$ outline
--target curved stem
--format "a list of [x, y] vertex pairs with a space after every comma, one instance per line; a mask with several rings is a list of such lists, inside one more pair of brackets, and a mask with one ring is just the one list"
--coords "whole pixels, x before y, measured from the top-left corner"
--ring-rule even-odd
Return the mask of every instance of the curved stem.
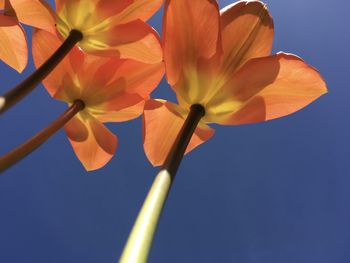
[[170, 151], [160, 171], [156, 177], [147, 196], [136, 220], [120, 258], [119, 263], [146, 263], [161, 213], [173, 181], [186, 149], [197, 126], [202, 117], [205, 115], [205, 109], [200, 105], [196, 104], [191, 106], [191, 110]]
[[72, 30], [67, 38], [51, 57], [35, 71], [18, 85], [0, 97], [0, 115], [6, 111], [13, 106], [32, 91], [41, 81], [47, 77], [47, 76], [59, 63], [69, 52], [75, 45], [78, 41], [82, 40], [83, 36], [81, 32], [77, 30]]
[[32, 152], [48, 139], [60, 129], [80, 111], [84, 108], [84, 104], [81, 100], [77, 100], [60, 116], [47, 127], [27, 141], [21, 145], [11, 151], [0, 158], [0, 173], [3, 172], [17, 162], [25, 157]]

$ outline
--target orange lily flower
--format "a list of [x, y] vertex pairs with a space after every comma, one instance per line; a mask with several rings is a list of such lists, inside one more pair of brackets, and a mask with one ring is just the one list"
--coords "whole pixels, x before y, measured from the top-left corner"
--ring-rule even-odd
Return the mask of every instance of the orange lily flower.
[[191, 105], [201, 104], [205, 111], [187, 149], [188, 152], [211, 137], [215, 131], [206, 124], [213, 123], [225, 125], [238, 125], [265, 121], [281, 117], [296, 112], [327, 92], [327, 86], [318, 71], [307, 64], [300, 58], [292, 54], [280, 53], [270, 55], [272, 47], [274, 31], [273, 21], [265, 5], [259, 1], [239, 1], [219, 11], [218, 3], [214, 0], [167, 0], [165, 4], [165, 12], [163, 24], [163, 46], [167, 80], [176, 93], [179, 105], [160, 100], [151, 100], [146, 103], [144, 114], [144, 146], [147, 157], [153, 165], [162, 165], [190, 110]]
[[79, 30], [83, 35], [83, 39], [79, 42], [79, 46], [85, 51], [89, 53], [93, 53], [100, 56], [117, 56], [121, 58], [129, 58], [146, 63], [159, 63], [162, 59], [162, 53], [159, 44], [159, 37], [155, 30], [145, 23], [162, 5], [163, 0], [125, 0], [121, 1], [91, 0], [55, 0], [57, 16], [49, 5], [42, 0], [7, 0], [2, 4], [7, 3], [8, 13], [12, 13], [21, 22], [53, 33], [56, 27], [59, 34], [63, 40], [67, 38], [72, 30]]
[[[145, 22], [150, 17], [159, 9], [162, 4], [163, 0], [122, 0], [118, 1], [108, 0], [55, 0], [57, 11], [57, 15], [52, 12], [49, 17], [50, 22], [48, 28], [38, 27], [51, 32], [55, 32], [61, 39], [62, 43], [58, 50], [47, 59], [45, 63], [23, 81], [0, 97], [0, 114], [5, 112], [17, 103], [34, 89], [55, 67], [76, 44], [86, 52], [92, 54], [100, 56], [117, 57], [121, 59], [131, 59], [145, 63], [152, 64], [156, 64], [162, 62], [163, 56], [159, 37], [156, 31]], [[36, 5], [42, 3], [41, 0], [10, 0], [15, 12], [15, 16], [25, 23], [32, 20], [41, 22], [42, 18], [39, 12], [34, 18], [28, 10], [36, 10]], [[5, 43], [8, 46], [20, 37], [12, 33], [11, 43]], [[5, 51], [6, 58], [10, 59], [13, 52], [9, 52], [8, 47]], [[17, 35], [22, 35], [17, 31]], [[23, 53], [19, 58], [23, 58]], [[4, 3], [10, 3], [8, 0]]]
[[162, 5], [163, 0], [125, 0], [121, 1], [105, 0], [92, 0], [88, 1], [84, 0], [55, 0], [58, 15], [57, 24], [57, 29], [65, 40], [72, 29], [79, 30], [83, 35], [83, 40], [78, 44], [84, 51], [98, 55], [118, 56], [121, 58], [128, 58], [140, 61], [146, 63], [159, 63], [162, 59], [162, 55], [161, 48], [154, 48], [159, 46], [159, 38], [157, 33], [150, 26], [145, 23]]
[[283, 53], [270, 55], [273, 38], [273, 21], [265, 5], [259, 1], [240, 1], [227, 7], [220, 11], [216, 0], [167, 0], [165, 4], [165, 13], [163, 23], [163, 41], [164, 57], [167, 79], [178, 97], [179, 105], [162, 100], [150, 100], [146, 103], [144, 113], [144, 147], [147, 157], [154, 166], [162, 165], [151, 187], [136, 219], [119, 261], [120, 263], [133, 262], [147, 262], [147, 260], [159, 219], [184, 154], [210, 138], [215, 132], [206, 124], [215, 123], [225, 125], [235, 125], [259, 122], [281, 117], [293, 113], [309, 104], [327, 91], [326, 85], [319, 73], [295, 55]]
[[54, 16], [49, 6], [44, 1], [36, 0], [0, 0], [0, 59], [19, 72], [23, 71], [27, 64], [28, 58], [28, 50], [25, 32], [24, 31], [20, 23], [49, 31], [54, 33], [54, 27], [55, 21]]
[[[85, 107], [65, 125], [64, 129], [77, 156], [87, 171], [103, 167], [113, 156], [117, 147], [117, 137], [104, 126], [104, 122], [119, 122], [134, 119], [142, 114], [145, 99], [149, 98], [149, 95], [158, 84], [164, 73], [164, 67], [162, 62], [155, 64], [146, 64], [141, 62], [116, 58], [103, 58], [85, 54], [76, 46], [69, 54], [44, 81], [44, 85], [52, 97], [70, 104], [80, 100]], [[57, 36], [42, 30], [38, 30], [33, 35], [33, 55], [36, 66], [40, 66], [57, 48], [62, 42]]]

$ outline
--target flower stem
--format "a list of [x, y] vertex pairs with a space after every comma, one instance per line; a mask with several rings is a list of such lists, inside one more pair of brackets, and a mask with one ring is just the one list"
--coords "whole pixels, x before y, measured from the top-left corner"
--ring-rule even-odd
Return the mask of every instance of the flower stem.
[[151, 247], [154, 236], [162, 210], [173, 181], [186, 149], [199, 122], [205, 114], [203, 106], [196, 104], [191, 106], [190, 112], [186, 119], [184, 124], [177, 137], [160, 171], [156, 177], [152, 185], [141, 209], [122, 253], [119, 263], [142, 263], [147, 262], [148, 255]]
[[50, 74], [59, 63], [69, 52], [75, 45], [78, 41], [82, 40], [83, 36], [81, 32], [77, 30], [72, 30], [67, 38], [51, 57], [50, 57], [35, 71], [18, 85], [0, 97], [0, 114], [2, 114], [13, 106], [32, 91], [36, 86]]
[[84, 103], [80, 100], [76, 100], [67, 110], [47, 127], [41, 131], [21, 145], [11, 151], [0, 158], [0, 173], [1, 173], [32, 152], [48, 139], [60, 129], [80, 111], [85, 107]]

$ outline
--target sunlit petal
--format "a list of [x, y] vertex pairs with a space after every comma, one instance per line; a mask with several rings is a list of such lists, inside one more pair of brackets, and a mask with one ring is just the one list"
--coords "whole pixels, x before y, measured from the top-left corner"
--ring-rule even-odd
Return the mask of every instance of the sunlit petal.
[[116, 150], [118, 142], [117, 137], [111, 132], [101, 123], [97, 120], [92, 117], [91, 115], [86, 118], [79, 118], [75, 117], [65, 126], [65, 130], [72, 146], [78, 158], [81, 162], [87, 171], [97, 170], [107, 164], [113, 156]]
[[221, 10], [221, 27], [222, 35], [223, 55], [224, 53], [222, 70], [227, 73], [231, 74], [248, 60], [252, 58], [266, 56], [270, 55], [272, 47], [274, 31], [273, 21], [265, 5], [259, 1], [239, 1]]
[[[148, 98], [149, 94], [156, 88], [162, 78], [164, 74], [164, 66], [163, 62], [155, 64], [147, 64], [140, 62], [131, 60], [127, 60], [109, 59], [104, 64], [99, 66], [97, 70], [93, 73], [91, 71], [92, 80], [89, 82], [93, 82], [97, 86], [109, 86], [115, 90], [122, 90], [131, 94], [136, 93], [145, 98]], [[115, 86], [121, 85], [119, 88], [113, 86]]]
[[143, 0], [127, 1], [111, 1], [101, 0], [87, 1], [79, 0], [69, 1], [64, 0], [60, 1], [56, 1], [58, 14], [57, 28], [61, 35], [66, 38], [71, 30], [74, 29], [81, 31], [84, 37], [78, 44], [84, 51], [101, 56], [111, 56], [132, 59], [146, 63], [158, 63], [162, 61], [163, 57], [159, 37], [156, 31], [146, 24], [143, 20], [148, 17], [159, 8], [162, 1], [147, 1]]
[[164, 57], [165, 61], [168, 81], [173, 87], [179, 96], [192, 103], [197, 102], [195, 99], [205, 87], [200, 84], [201, 80], [204, 74], [199, 67], [213, 63], [211, 60], [215, 58], [219, 53], [221, 45], [219, 35], [219, 13], [217, 1], [211, 0], [177, 0], [175, 1], [166, 1], [163, 28]]
[[[130, 60], [120, 60], [112, 59], [99, 67], [96, 72], [86, 73], [93, 77], [86, 86], [84, 90], [83, 100], [85, 101], [91, 112], [95, 117], [104, 122], [116, 122], [134, 119], [142, 114], [144, 101], [159, 83], [164, 73], [164, 68], [163, 63], [153, 64], [146, 64]], [[108, 73], [111, 69], [112, 71]]]
[[[125, 0], [121, 1], [111, 0], [89, 0], [88, 4], [86, 0], [55, 0], [57, 12], [65, 12], [65, 15], [68, 16], [68, 20], [73, 20], [71, 19], [78, 16], [82, 17], [84, 13], [90, 12], [90, 14], [100, 17], [101, 19], [111, 17], [119, 23], [124, 24], [134, 20], [140, 19], [144, 21], [148, 20], [161, 6], [164, 0]], [[70, 7], [83, 7], [85, 3], [85, 10], [74, 10]], [[87, 9], [87, 4], [92, 7]], [[81, 13], [79, 14], [75, 13], [78, 11]]]
[[144, 108], [145, 100], [135, 100], [136, 104], [127, 107], [123, 107], [123, 108], [117, 111], [103, 111], [99, 110], [97, 113], [95, 109], [91, 110], [95, 117], [100, 121], [104, 123], [107, 122], [121, 122], [128, 121], [134, 119], [138, 117], [142, 114]]
[[124, 78], [126, 82], [126, 91], [130, 93], [136, 93], [144, 98], [148, 98], [151, 92], [156, 88], [163, 77], [165, 71], [163, 62], [152, 64], [147, 64], [136, 61], [130, 60], [126, 60], [123, 64], [118, 70], [118, 74]]
[[86, 51], [101, 56], [114, 56], [116, 57], [132, 59], [146, 63], [158, 63], [163, 60], [163, 56], [161, 47], [159, 37], [156, 31], [140, 20], [136, 20], [125, 24], [118, 25], [105, 29], [108, 31], [99, 31], [92, 35], [87, 35], [81, 43], [80, 46]]
[[[328, 91], [325, 83], [319, 72], [307, 64], [301, 59], [295, 55], [283, 53], [279, 53], [275, 55], [251, 60], [237, 72], [223, 90], [227, 94], [230, 89], [231, 99], [211, 104], [210, 106], [216, 114], [208, 115], [207, 120], [217, 122], [223, 124], [240, 124], [268, 120], [281, 117], [295, 112], [306, 106]], [[220, 111], [214, 108], [219, 107]]]
[[[112, 97], [116, 94], [121, 92], [136, 93], [145, 98], [148, 98], [149, 94], [157, 87], [164, 74], [164, 66], [163, 62], [155, 64], [147, 64], [137, 61], [112, 58], [99, 58], [96, 60], [92, 60], [84, 62], [83, 77], [85, 93], [89, 96], [89, 94], [104, 94]], [[97, 101], [99, 96], [95, 96]]]
[[140, 19], [143, 21], [147, 20], [159, 9], [163, 2], [163, 0], [126, 0], [122, 1], [108, 0], [100, 0], [97, 6], [97, 12], [102, 14], [106, 17], [113, 16], [111, 15], [116, 15], [115, 20], [118, 20], [119, 23], [127, 23], [131, 21]]
[[28, 51], [25, 33], [23, 29], [15, 18], [7, 16], [0, 14], [0, 59], [13, 68], [21, 73], [27, 64], [28, 56]]
[[[50, 74], [42, 81], [45, 87], [51, 96], [55, 96], [58, 90], [64, 87], [64, 81], [71, 76], [74, 75], [75, 69], [80, 68], [85, 58], [81, 56], [81, 51], [77, 48], [73, 48], [68, 57], [62, 60], [56, 67], [51, 74]], [[58, 48], [62, 44], [62, 40], [59, 39], [57, 35], [47, 32], [43, 30], [37, 30], [33, 33], [32, 40], [32, 50], [34, 62], [36, 67], [38, 67], [46, 61]]]
[[[185, 121], [186, 111], [175, 104], [169, 102], [163, 101], [150, 100], [146, 102], [143, 121], [144, 145], [145, 152], [150, 162], [155, 166], [162, 165], [184, 122]], [[207, 126], [203, 125], [197, 128], [186, 150], [187, 153], [199, 145], [213, 136], [214, 130]]]
[[54, 33], [55, 31], [55, 22], [56, 24], [55, 14], [49, 4], [42, 0], [10, 0], [12, 6], [15, 11], [17, 17], [20, 22], [34, 27], [36, 28], [45, 30]]
[[[127, 109], [131, 107], [134, 108], [134, 112], [135, 114], [132, 119], [136, 118], [142, 114], [142, 108], [134, 105], [140, 105], [140, 103], [144, 102], [144, 98], [137, 94], [129, 94], [125, 92], [116, 92], [113, 94], [106, 94], [110, 90], [114, 88], [106, 88], [108, 89], [101, 88], [101, 90], [106, 90], [105, 94], [101, 93], [98, 93], [95, 95], [100, 97], [94, 104], [89, 100], [86, 99], [88, 108], [90, 113], [94, 115], [98, 119], [106, 121], [107, 118], [109, 122], [117, 122], [121, 119], [127, 119], [126, 116], [124, 118], [123, 113], [124, 109]], [[139, 112], [135, 112], [136, 108], [139, 108]], [[131, 117], [129, 111], [127, 111], [129, 117]], [[118, 117], [114, 121], [113, 117]]]

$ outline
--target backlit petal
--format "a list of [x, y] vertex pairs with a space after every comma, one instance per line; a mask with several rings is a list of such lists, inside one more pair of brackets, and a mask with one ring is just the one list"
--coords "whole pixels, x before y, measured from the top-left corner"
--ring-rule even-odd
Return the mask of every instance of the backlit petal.
[[188, 103], [196, 103], [195, 99], [196, 95], [191, 95], [190, 92], [194, 94], [201, 94], [204, 87], [200, 84], [202, 76], [206, 74], [202, 67], [211, 65], [219, 53], [221, 45], [219, 41], [219, 13], [217, 1], [211, 0], [178, 0], [174, 1], [168, 0], [165, 5], [165, 12], [163, 24], [163, 33], [164, 57], [166, 68], [168, 82], [172, 85], [178, 95], [188, 101]]
[[28, 56], [28, 51], [26, 39], [24, 31], [15, 18], [7, 16], [0, 14], [0, 59], [13, 68], [21, 73], [27, 64]]
[[[87, 59], [80, 71], [76, 73], [76, 78], [81, 88], [81, 93], [79, 98], [85, 102], [86, 107], [90, 108], [95, 113], [99, 115], [103, 114], [107, 114], [127, 108], [139, 103], [143, 100], [148, 98], [150, 94], [159, 83], [163, 75], [164, 70], [163, 63], [153, 64], [145, 64], [137, 61], [127, 60], [122, 60], [114, 58], [100, 58], [96, 59]], [[136, 117], [141, 114], [141, 110], [139, 113]], [[85, 57], [91, 58], [91, 55]]]
[[116, 136], [110, 131], [101, 123], [97, 120], [90, 116], [87, 119], [74, 117], [70, 122], [65, 125], [65, 130], [72, 146], [78, 158], [81, 162], [87, 171], [95, 170], [103, 167], [108, 163], [115, 153], [117, 147], [118, 141]]
[[149, 19], [161, 6], [164, 0], [126, 0], [122, 1], [108, 0], [102, 0], [97, 4], [96, 12], [103, 13], [106, 17], [115, 15], [115, 19], [121, 24], [123, 23], [127, 23], [131, 21], [141, 19], [139, 20], [145, 21]]
[[56, 21], [55, 14], [49, 5], [49, 4], [42, 0], [10, 0], [12, 6], [16, 13], [18, 20], [22, 23], [32, 26], [36, 28], [45, 30], [55, 34], [55, 25]]
[[[112, 96], [105, 96], [105, 99], [100, 101], [98, 104], [92, 105], [88, 105], [89, 110], [90, 114], [94, 115], [98, 119], [104, 122], [117, 122], [121, 121], [130, 120], [139, 117], [142, 113], [143, 108], [141, 103], [145, 100], [137, 94], [129, 94], [124, 92], [120, 92]], [[124, 110], [126, 110], [125, 114], [124, 116]], [[131, 113], [135, 113], [132, 116]], [[113, 89], [112, 87], [108, 89]], [[132, 111], [130, 113], [130, 108]], [[138, 109], [138, 112], [135, 110]]]
[[67, 12], [66, 15], [70, 14], [68, 19], [72, 21], [74, 17], [83, 16], [82, 14], [88, 12], [93, 15], [95, 13], [102, 18], [112, 17], [118, 23], [122, 24], [127, 23], [131, 21], [139, 19], [145, 21], [149, 19], [161, 6], [164, 0], [124, 0], [120, 1], [112, 0], [88, 0], [92, 4], [87, 6], [90, 8], [84, 10], [77, 10], [82, 13], [79, 14], [75, 13], [77, 9], [72, 11], [72, 7], [87, 7], [86, 0], [55, 0], [57, 12]]
[[[115, 92], [121, 92], [119, 91], [127, 92], [131, 94], [136, 93], [142, 97], [148, 98], [150, 94], [158, 85], [164, 74], [164, 66], [163, 62], [155, 64], [146, 64], [141, 62], [130, 60], [122, 60], [113, 58], [104, 60], [100, 58], [99, 59], [102, 63], [95, 62], [85, 63], [89, 64], [85, 69], [85, 78], [89, 79], [88, 82], [97, 89], [100, 87], [106, 86], [104, 89], [107, 91], [107, 85], [110, 89], [110, 94], [113, 96]], [[91, 77], [89, 78], [86, 74], [87, 74]]]
[[226, 108], [221, 106], [218, 101], [215, 107], [212, 105], [214, 112], [216, 107], [221, 108], [219, 114], [211, 116], [213, 122], [217, 122], [223, 124], [231, 124], [233, 125], [268, 120], [291, 114], [303, 108], [328, 91], [325, 83], [319, 72], [307, 64], [301, 59], [295, 55], [283, 53], [279, 53], [275, 55], [262, 58], [253, 59], [248, 62], [235, 74], [233, 78], [225, 87], [226, 91], [231, 90], [231, 101], [221, 101]]
[[99, 0], [87, 1], [83, 0], [65, 1], [56, 1], [59, 19], [58, 18], [57, 29], [65, 39], [73, 28], [79, 30], [84, 34], [83, 40], [79, 42], [79, 46], [85, 51], [91, 53], [101, 56], [112, 56], [131, 59], [147, 63], [157, 63], [163, 60], [161, 45], [158, 34], [148, 25], [143, 20], [147, 18], [158, 9], [162, 1], [158, 0], [154, 1], [144, 0], [125, 1]]
[[224, 8], [221, 12], [221, 21], [222, 41], [224, 57], [223, 58], [223, 69], [227, 74], [231, 74], [248, 60], [252, 58], [266, 56], [270, 55], [272, 47], [274, 31], [272, 18], [269, 13], [265, 5], [259, 1], [241, 1]]
[[150, 94], [159, 83], [164, 73], [164, 66], [162, 62], [157, 64], [146, 64], [136, 61], [131, 60], [109, 59], [103, 59], [101, 58], [97, 61], [90, 61], [84, 64], [84, 68], [77, 77], [80, 79], [80, 83], [83, 87], [81, 98], [89, 109], [90, 113], [102, 122], [116, 122], [130, 120], [136, 118], [141, 115], [143, 110], [144, 100], [149, 98]]
[[163, 77], [164, 73], [164, 63], [162, 62], [157, 63], [153, 64], [147, 64], [136, 61], [126, 60], [126, 62], [119, 68], [118, 73], [119, 75], [124, 77], [126, 81], [127, 86], [126, 91], [130, 93], [136, 93], [144, 98], [148, 98], [151, 93], [156, 88]]
[[144, 100], [140, 100], [135, 104], [131, 106], [125, 107], [117, 111], [104, 111], [100, 113], [97, 113], [92, 109], [94, 116], [100, 121], [104, 123], [107, 122], [121, 122], [128, 121], [134, 119], [138, 117], [142, 114], [144, 107], [145, 102]]
[[[82, 52], [77, 48], [73, 48], [70, 52], [68, 56], [61, 61], [56, 68], [42, 81], [45, 87], [51, 96], [59, 97], [55, 96], [57, 91], [64, 88], [64, 81], [67, 80], [69, 81], [74, 74], [75, 70], [81, 67], [84, 58], [81, 54]], [[58, 48], [62, 44], [62, 40], [59, 39], [57, 35], [47, 32], [43, 30], [37, 30], [33, 33], [32, 40], [32, 50], [34, 62], [37, 68], [45, 62]]]
[[159, 37], [156, 31], [148, 25], [140, 20], [136, 20], [128, 23], [117, 25], [113, 27], [109, 27], [105, 30], [98, 31], [93, 34], [85, 36], [84, 40], [80, 44], [81, 48], [87, 52], [102, 56], [115, 56], [124, 59], [131, 59], [146, 63], [158, 63], [163, 60], [163, 56], [161, 47]]
[[[169, 152], [185, 120], [186, 115], [186, 111], [178, 106], [170, 102], [153, 100], [147, 101], [145, 106], [143, 122], [144, 150], [149, 160], [155, 167], [163, 164], [167, 155]], [[197, 128], [186, 150], [187, 153], [213, 136], [214, 130], [205, 125], [202, 125]]]
[[162, 78], [164, 74], [164, 66], [163, 62], [155, 64], [146, 64], [138, 61], [128, 60], [110, 59], [103, 64], [99, 66], [97, 70], [93, 73], [91, 72], [92, 79], [89, 81], [94, 83], [94, 85], [99, 86], [105, 86], [110, 85], [111, 87], [115, 85], [122, 85], [117, 89], [127, 92], [131, 94], [134, 93], [140, 94], [139, 95], [144, 98], [148, 98], [150, 94], [157, 86]]

